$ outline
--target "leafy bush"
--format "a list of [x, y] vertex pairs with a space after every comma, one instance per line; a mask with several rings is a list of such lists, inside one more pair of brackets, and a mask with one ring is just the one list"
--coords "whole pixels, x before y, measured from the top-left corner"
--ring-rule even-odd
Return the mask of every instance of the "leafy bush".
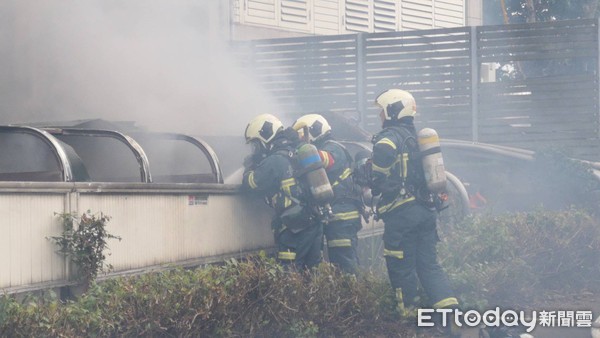
[[562, 211], [537, 210], [532, 212], [500, 215], [478, 215], [453, 228], [452, 232], [445, 234], [440, 249], [440, 257], [457, 291], [468, 307], [483, 308], [492, 305], [508, 306], [523, 305], [550, 291], [577, 292], [588, 289], [597, 289], [600, 284], [600, 264], [598, 264], [598, 252], [600, 252], [600, 223], [585, 212], [573, 209]]
[[545, 150], [536, 153], [535, 161], [532, 168], [529, 172], [528, 178], [538, 194], [546, 197], [545, 207], [549, 209], [555, 209], [575, 205], [597, 216], [600, 209], [600, 180], [595, 177], [590, 164], [580, 162], [569, 158], [564, 153], [557, 150]]
[[58, 214], [63, 224], [63, 231], [61, 236], [48, 237], [50, 240], [57, 244], [60, 248], [59, 252], [69, 257], [78, 269], [78, 278], [82, 281], [90, 281], [96, 278], [99, 272], [103, 270], [106, 257], [104, 251], [108, 248], [107, 239], [116, 239], [120, 240], [122, 239], [107, 232], [106, 225], [111, 217], [103, 214], [97, 215], [93, 214], [89, 211], [79, 216], [75, 214], [67, 213]]
[[294, 337], [335, 336], [363, 336], [391, 332], [400, 336], [408, 329], [397, 322], [390, 301], [392, 296], [387, 280], [367, 274], [359, 277], [342, 274], [327, 264], [322, 264], [314, 273], [302, 273], [286, 271], [273, 260], [262, 255], [245, 261], [231, 260], [221, 266], [209, 266], [195, 270], [175, 270], [113, 279], [94, 285], [79, 299], [63, 303], [55, 297], [18, 302], [13, 298], [5, 296], [0, 303], [0, 336], [136, 336], [271, 336]]

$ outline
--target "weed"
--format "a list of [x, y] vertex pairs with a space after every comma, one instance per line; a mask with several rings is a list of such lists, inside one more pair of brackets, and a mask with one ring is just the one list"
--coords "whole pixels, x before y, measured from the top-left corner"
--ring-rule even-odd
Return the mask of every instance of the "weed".
[[[89, 210], [80, 216], [75, 214], [67, 213], [55, 214], [60, 217], [63, 225], [63, 231], [61, 236], [55, 236], [47, 238], [60, 246], [59, 253], [66, 255], [77, 268], [77, 280], [83, 283], [89, 285], [105, 267], [104, 263], [106, 258], [104, 251], [108, 248], [107, 239], [116, 239], [120, 240], [122, 239], [107, 232], [106, 225], [110, 219], [110, 217], [101, 213], [98, 215], [92, 214]], [[106, 265], [107, 270], [113, 269], [111, 265]]]

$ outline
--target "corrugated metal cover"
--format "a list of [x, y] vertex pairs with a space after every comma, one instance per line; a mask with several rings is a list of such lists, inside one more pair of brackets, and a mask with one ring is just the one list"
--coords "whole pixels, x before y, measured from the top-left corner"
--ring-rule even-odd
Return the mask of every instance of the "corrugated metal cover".
[[149, 266], [241, 252], [252, 248], [269, 247], [273, 245], [273, 237], [271, 233], [268, 212], [256, 212], [267, 207], [241, 196], [225, 195], [115, 195], [111, 194], [93, 195], [81, 195], [80, 208], [84, 210], [100, 211], [112, 217], [108, 228], [111, 233], [122, 238], [120, 242], [114, 240], [109, 243], [111, 255], [107, 260], [118, 271], [141, 268]]
[[59, 194], [1, 194], [0, 199], [0, 207], [2, 235], [0, 239], [0, 288], [8, 288], [14, 286], [30, 285], [65, 278], [64, 257], [57, 253], [58, 247], [46, 238], [50, 236], [59, 236], [62, 231], [62, 226], [55, 214], [64, 212], [65, 195]]
[[106, 263], [113, 265], [113, 273], [141, 271], [167, 265], [193, 265], [239, 255], [256, 250], [273, 248], [274, 242], [270, 224], [273, 211], [261, 200], [250, 196], [234, 195], [224, 189], [224, 193], [213, 194], [197, 192], [146, 193], [133, 190], [116, 193], [103, 193], [100, 188], [97, 192], [34, 192], [22, 193], [6, 192], [0, 193], [0, 212], [3, 216], [0, 222], [3, 232], [0, 238], [0, 291], [13, 292], [66, 284], [68, 280], [67, 258], [57, 252], [60, 247], [46, 238], [60, 235], [64, 228], [56, 213], [64, 213], [66, 207], [79, 214], [85, 212], [102, 213], [111, 217], [106, 229], [113, 235], [121, 237], [121, 241], [109, 239]]

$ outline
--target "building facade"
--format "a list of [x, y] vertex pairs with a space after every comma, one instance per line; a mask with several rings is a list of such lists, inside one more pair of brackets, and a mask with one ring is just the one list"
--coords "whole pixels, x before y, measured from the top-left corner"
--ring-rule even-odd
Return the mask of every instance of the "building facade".
[[233, 40], [314, 35], [333, 35], [366, 32], [386, 32], [482, 25], [482, 0], [230, 0], [231, 12], [230, 36]]

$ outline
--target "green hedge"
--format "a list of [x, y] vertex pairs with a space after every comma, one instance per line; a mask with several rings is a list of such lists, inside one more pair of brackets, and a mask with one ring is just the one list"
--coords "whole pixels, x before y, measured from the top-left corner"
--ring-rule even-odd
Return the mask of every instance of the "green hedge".
[[575, 293], [585, 291], [600, 291], [600, 222], [583, 211], [572, 209], [561, 211], [540, 210], [533, 212], [497, 215], [478, 215], [444, 231], [439, 251], [442, 262], [452, 281], [456, 290], [468, 307], [481, 308], [499, 305], [526, 307], [537, 299], [550, 292], [567, 293]]
[[323, 264], [313, 274], [286, 272], [271, 259], [261, 256], [243, 262], [232, 260], [221, 266], [210, 266], [194, 270], [176, 269], [172, 271], [148, 274], [136, 277], [112, 279], [93, 286], [86, 294], [76, 300], [63, 303], [55, 297], [34, 298], [21, 302], [6, 296], [0, 303], [0, 336], [135, 336], [283, 336], [296, 337], [321, 335], [328, 336], [368, 335], [378, 332], [402, 332], [403, 328], [395, 321], [391, 294], [386, 280], [367, 274], [358, 278], [340, 274], [328, 265]]
[[[173, 337], [208, 336], [214, 337], [249, 336], [307, 337], [322, 336], [408, 336], [411, 329], [399, 322], [394, 307], [393, 294], [385, 274], [362, 273], [357, 277], [342, 274], [324, 263], [312, 274], [287, 272], [270, 258], [260, 255], [243, 261], [231, 260], [221, 265], [213, 265], [191, 270], [178, 269], [132, 277], [115, 278], [94, 285], [80, 298], [63, 302], [55, 296], [37, 297], [5, 296], [0, 299], [0, 336], [20, 337], [131, 336]], [[598, 259], [600, 248], [600, 223], [585, 212], [571, 209], [564, 211], [544, 211], [499, 215], [480, 215], [453, 226], [441, 228], [442, 241], [438, 253], [464, 306], [468, 308], [490, 308], [494, 306], [509, 306], [513, 308], [535, 306], [535, 300], [550, 292], [573, 293], [586, 291], [599, 292], [600, 266]]]

